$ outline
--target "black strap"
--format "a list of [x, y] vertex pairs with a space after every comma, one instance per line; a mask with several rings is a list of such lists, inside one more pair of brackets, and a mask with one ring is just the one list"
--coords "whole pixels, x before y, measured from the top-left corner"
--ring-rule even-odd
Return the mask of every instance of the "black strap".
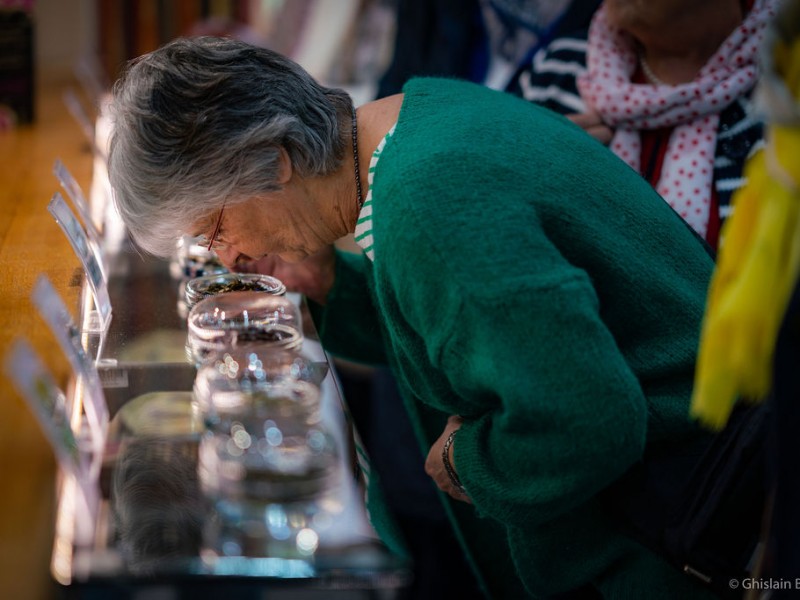
[[688, 444], [655, 444], [649, 447], [643, 460], [601, 495], [608, 512], [636, 539], [688, 575], [696, 578], [723, 597], [739, 598], [741, 594], [731, 590], [728, 585], [729, 579], [746, 577], [759, 538], [766, 494], [765, 461], [768, 404], [736, 407], [724, 430], [714, 435], [703, 435]]

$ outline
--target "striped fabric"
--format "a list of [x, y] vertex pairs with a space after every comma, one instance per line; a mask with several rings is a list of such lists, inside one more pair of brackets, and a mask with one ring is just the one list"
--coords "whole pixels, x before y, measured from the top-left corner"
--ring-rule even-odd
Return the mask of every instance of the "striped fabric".
[[586, 71], [587, 29], [555, 39], [547, 46], [539, 50], [528, 64], [524, 65], [508, 88], [510, 92], [562, 114], [586, 111], [586, 106], [579, 93], [576, 84], [577, 77]]
[[368, 258], [374, 262], [374, 251], [372, 230], [373, 222], [372, 216], [373, 198], [373, 185], [374, 175], [380, 156], [387, 141], [393, 134], [395, 130], [396, 123], [381, 141], [372, 155], [368, 172], [368, 192], [363, 206], [359, 214], [354, 235], [355, 242], [361, 247]]

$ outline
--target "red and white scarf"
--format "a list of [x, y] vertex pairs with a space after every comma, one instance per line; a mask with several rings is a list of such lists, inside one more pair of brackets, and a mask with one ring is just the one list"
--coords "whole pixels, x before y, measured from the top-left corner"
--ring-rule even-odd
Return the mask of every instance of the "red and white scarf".
[[608, 22], [604, 6], [600, 7], [592, 21], [589, 32], [587, 56], [587, 72], [579, 77], [577, 83], [582, 97], [615, 132], [610, 145], [611, 150], [639, 173], [641, 148], [639, 130], [673, 127], [656, 189], [696, 232], [705, 237], [709, 216], [714, 157], [720, 112], [755, 86], [758, 74], [758, 52], [765, 28], [775, 13], [778, 0], [755, 0], [752, 8], [741, 25], [734, 30], [691, 82], [674, 86], [630, 83], [639, 63], [636, 45], [632, 37], [612, 27]]

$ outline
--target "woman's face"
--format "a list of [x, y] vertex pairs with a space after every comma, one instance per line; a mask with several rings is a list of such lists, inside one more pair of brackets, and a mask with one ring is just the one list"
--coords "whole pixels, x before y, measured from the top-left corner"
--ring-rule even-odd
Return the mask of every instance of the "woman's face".
[[221, 215], [219, 210], [215, 211], [200, 223], [195, 224], [194, 233], [210, 237], [219, 223], [214, 248], [221, 261], [229, 268], [244, 261], [258, 260], [268, 255], [278, 256], [285, 262], [297, 262], [318, 251], [336, 239], [326, 227], [307, 185], [292, 169], [288, 156], [283, 151], [276, 181], [280, 189], [232, 202], [227, 202]]
[[[281, 190], [252, 197], [240, 202], [225, 204], [214, 246], [215, 251], [225, 266], [232, 269], [237, 263], [263, 258], [268, 255], [278, 256], [286, 262], [297, 262], [318, 251], [330, 242], [325, 236], [318, 225], [319, 221], [314, 211], [310, 209], [302, 194], [298, 194], [292, 185]], [[194, 232], [202, 234], [210, 238], [219, 217], [219, 211], [215, 211], [195, 228]]]

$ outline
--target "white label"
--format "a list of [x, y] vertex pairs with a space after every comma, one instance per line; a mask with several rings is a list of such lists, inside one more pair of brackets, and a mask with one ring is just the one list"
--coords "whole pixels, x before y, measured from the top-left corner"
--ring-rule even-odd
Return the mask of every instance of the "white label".
[[94, 126], [73, 88], [68, 88], [63, 93], [62, 98], [66, 107], [81, 129], [88, 142], [91, 144], [93, 151], [95, 150], [95, 143]]
[[104, 446], [109, 420], [109, 414], [102, 387], [96, 367], [82, 345], [79, 331], [76, 327], [70, 313], [46, 276], [41, 275], [35, 284], [32, 299], [41, 315], [48, 324], [68, 359], [76, 376], [81, 376], [84, 382], [83, 405], [91, 432], [93, 447], [101, 451]]
[[59, 463], [65, 471], [82, 476], [88, 472], [87, 466], [79, 450], [78, 444], [70, 425], [69, 418], [66, 412], [64, 395], [54, 382], [51, 375], [30, 345], [21, 339], [14, 342], [5, 362], [5, 371], [27, 403], [43, 430], [54, 451]]
[[96, 309], [99, 313], [102, 329], [107, 328], [111, 315], [111, 307], [106, 280], [98, 258], [98, 250], [92, 247], [82, 226], [60, 193], [56, 192], [48, 206], [48, 210], [53, 216], [68, 238], [76, 254], [81, 261], [91, 289]]
[[[69, 196], [73, 204], [77, 209], [80, 217], [83, 222], [88, 239], [98, 250], [102, 248], [101, 238], [100, 234], [92, 218], [90, 206], [79, 184], [61, 161], [57, 159], [54, 164], [54, 173], [57, 178]], [[98, 253], [99, 264], [105, 275], [107, 271], [103, 262], [103, 257]]]
[[60, 466], [66, 475], [65, 479], [73, 509], [76, 543], [87, 544], [91, 542], [95, 529], [95, 517], [99, 503], [98, 477], [101, 454], [97, 454], [93, 465], [89, 465], [86, 454], [81, 452], [78, 442], [71, 427], [65, 405], [65, 396], [55, 383], [51, 375], [27, 341], [19, 339], [13, 345], [5, 361], [5, 371], [27, 403], [41, 427], [54, 452]]
[[102, 368], [99, 372], [100, 379], [104, 388], [127, 388], [129, 385], [128, 370], [121, 368], [110, 367], [108, 368]]

